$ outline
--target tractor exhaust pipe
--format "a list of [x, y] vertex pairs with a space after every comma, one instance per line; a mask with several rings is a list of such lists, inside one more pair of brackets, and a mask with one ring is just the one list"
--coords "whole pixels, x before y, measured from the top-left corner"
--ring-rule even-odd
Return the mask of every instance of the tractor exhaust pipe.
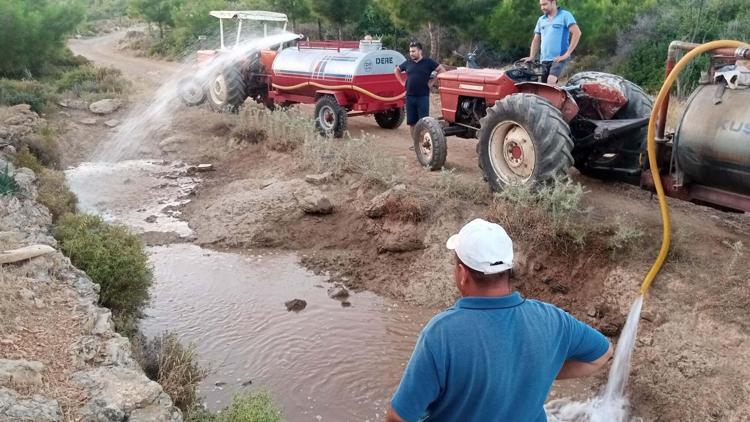
[[[665, 77], [668, 77], [677, 63], [677, 51], [691, 51], [702, 44], [699, 44], [681, 41], [672, 41], [668, 48]], [[713, 55], [731, 59], [742, 60], [750, 60], [750, 47], [739, 47], [735, 49], [731, 48], [722, 48], [711, 51]], [[660, 107], [659, 114], [659, 118], [657, 124], [657, 139], [664, 139], [665, 135], [667, 112], [669, 105], [669, 96], [667, 96]]]

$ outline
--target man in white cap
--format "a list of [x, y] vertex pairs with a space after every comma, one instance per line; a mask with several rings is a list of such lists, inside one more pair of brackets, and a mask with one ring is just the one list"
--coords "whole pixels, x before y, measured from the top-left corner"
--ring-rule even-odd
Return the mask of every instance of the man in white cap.
[[501, 226], [476, 218], [448, 240], [447, 247], [455, 253], [454, 279], [462, 297], [455, 305], [432, 318], [423, 329], [387, 413], [386, 422], [415, 421], [547, 421], [543, 406], [554, 380], [588, 376], [600, 369], [612, 356], [612, 346], [602, 334], [553, 305], [525, 298], [510, 289], [510, 275], [513, 263], [512, 241]]

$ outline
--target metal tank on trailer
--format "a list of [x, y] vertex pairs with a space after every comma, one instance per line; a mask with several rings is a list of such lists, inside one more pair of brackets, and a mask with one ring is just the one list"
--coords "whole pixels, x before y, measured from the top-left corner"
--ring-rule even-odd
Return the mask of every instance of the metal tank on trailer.
[[267, 70], [270, 66], [271, 89], [268, 94], [274, 103], [316, 103], [316, 124], [320, 130], [338, 137], [342, 135], [346, 125], [346, 118], [364, 114], [374, 114], [377, 122], [382, 128], [395, 129], [403, 123], [404, 88], [395, 77], [394, 69], [406, 59], [397, 51], [383, 49], [380, 41], [374, 40], [355, 41], [311, 42], [299, 41], [296, 46], [276, 52], [264, 51], [262, 60]]

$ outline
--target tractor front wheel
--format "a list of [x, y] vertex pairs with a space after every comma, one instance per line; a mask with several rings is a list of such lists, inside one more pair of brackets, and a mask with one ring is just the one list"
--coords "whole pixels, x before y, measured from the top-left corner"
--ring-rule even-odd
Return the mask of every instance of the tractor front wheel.
[[486, 179], [494, 191], [500, 191], [510, 184], [534, 184], [549, 181], [558, 175], [565, 174], [573, 164], [572, 150], [573, 146], [569, 128], [561, 112], [548, 101], [540, 96], [529, 94], [514, 94], [497, 101], [493, 107], [487, 109], [487, 115], [480, 120], [480, 129], [478, 133], [480, 166], [484, 171]]
[[178, 94], [183, 103], [189, 106], [198, 106], [205, 102], [207, 96], [205, 86], [198, 78], [192, 77], [188, 77], [181, 80], [178, 84]]
[[374, 117], [377, 123], [381, 128], [386, 129], [396, 129], [402, 125], [404, 121], [405, 117], [405, 112], [403, 108], [395, 108], [381, 112], [375, 113]]
[[316, 127], [323, 136], [331, 136], [337, 138], [343, 137], [347, 124], [347, 110], [339, 104], [333, 96], [329, 95], [325, 95], [320, 97], [316, 103], [315, 110], [315, 121]]
[[447, 144], [445, 135], [443, 129], [438, 120], [431, 117], [425, 117], [418, 121], [413, 130], [413, 135], [414, 149], [418, 160], [421, 165], [432, 171], [442, 169], [446, 161], [447, 155]]

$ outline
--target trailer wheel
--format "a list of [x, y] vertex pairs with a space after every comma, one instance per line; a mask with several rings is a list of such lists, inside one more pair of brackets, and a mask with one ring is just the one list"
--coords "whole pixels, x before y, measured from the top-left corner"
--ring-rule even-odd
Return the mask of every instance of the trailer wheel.
[[198, 78], [192, 77], [188, 77], [181, 80], [178, 84], [178, 94], [183, 103], [189, 106], [198, 106], [204, 103], [206, 99], [206, 87]]
[[[576, 168], [584, 174], [597, 175], [596, 169], [609, 168], [630, 168], [635, 169], [640, 167], [639, 158], [640, 154], [645, 148], [647, 133], [647, 126], [639, 130], [623, 135], [622, 139], [617, 142], [610, 144], [608, 148], [590, 150], [581, 156], [576, 156]], [[653, 106], [653, 98], [647, 94], [637, 85], [619, 76], [601, 72], [588, 71], [575, 74], [567, 81], [567, 86], [577, 85], [589, 82], [602, 83], [610, 83], [614, 81], [620, 84], [620, 88], [629, 102], [613, 116], [613, 119], [630, 119], [650, 116]]]
[[431, 171], [442, 169], [446, 161], [447, 155], [447, 145], [446, 138], [441, 125], [435, 118], [429, 117], [425, 117], [418, 121], [414, 128], [413, 135], [414, 149], [419, 163]]
[[403, 108], [395, 108], [381, 112], [375, 113], [374, 117], [377, 123], [381, 128], [386, 129], [396, 129], [402, 125], [404, 121], [405, 117], [405, 112]]
[[484, 171], [486, 179], [494, 191], [500, 191], [510, 184], [534, 184], [548, 181], [559, 175], [565, 174], [573, 164], [571, 153], [573, 146], [569, 128], [560, 110], [540, 96], [529, 94], [514, 94], [497, 101], [494, 106], [487, 109], [487, 115], [480, 120], [480, 129], [478, 133], [480, 166]]
[[347, 122], [347, 110], [339, 104], [333, 96], [325, 95], [320, 97], [315, 106], [315, 120], [316, 128], [325, 136], [332, 136], [336, 138], [341, 138], [346, 130]]
[[209, 95], [211, 107], [218, 111], [236, 111], [244, 102], [247, 97], [245, 82], [239, 66], [228, 66], [216, 74], [211, 79], [209, 85]]

